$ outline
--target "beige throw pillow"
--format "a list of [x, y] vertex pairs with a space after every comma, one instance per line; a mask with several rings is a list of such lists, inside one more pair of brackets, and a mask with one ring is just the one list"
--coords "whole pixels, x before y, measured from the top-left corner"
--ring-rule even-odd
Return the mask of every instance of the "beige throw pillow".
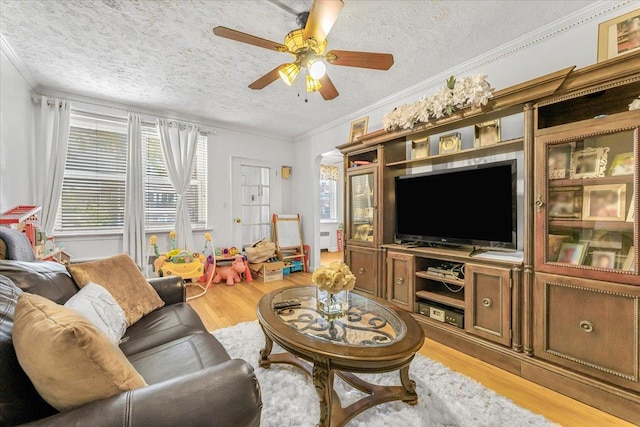
[[69, 264], [67, 268], [77, 285], [81, 288], [91, 282], [97, 283], [104, 287], [114, 298], [125, 313], [129, 327], [145, 315], [163, 306], [164, 303], [155, 290], [148, 282], [131, 257], [125, 253], [96, 261], [73, 264]]
[[16, 307], [13, 334], [13, 342], [19, 363], [43, 399], [60, 411], [65, 411], [127, 391], [143, 387], [147, 385], [119, 348], [112, 342], [88, 320], [77, 312], [38, 295], [23, 292], [18, 299]]

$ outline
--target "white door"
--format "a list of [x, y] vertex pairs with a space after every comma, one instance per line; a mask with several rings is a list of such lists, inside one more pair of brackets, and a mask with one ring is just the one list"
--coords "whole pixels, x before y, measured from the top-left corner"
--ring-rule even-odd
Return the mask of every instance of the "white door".
[[239, 249], [263, 238], [270, 239], [271, 235], [272, 202], [274, 189], [275, 175], [272, 165], [249, 159], [233, 158], [232, 211], [234, 223], [233, 240], [240, 244]]

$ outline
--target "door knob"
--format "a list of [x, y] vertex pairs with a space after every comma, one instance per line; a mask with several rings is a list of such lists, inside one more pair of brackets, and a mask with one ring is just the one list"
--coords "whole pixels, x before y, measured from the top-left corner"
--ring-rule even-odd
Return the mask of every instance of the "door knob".
[[241, 218], [236, 218], [235, 221], [237, 223], [241, 223]]

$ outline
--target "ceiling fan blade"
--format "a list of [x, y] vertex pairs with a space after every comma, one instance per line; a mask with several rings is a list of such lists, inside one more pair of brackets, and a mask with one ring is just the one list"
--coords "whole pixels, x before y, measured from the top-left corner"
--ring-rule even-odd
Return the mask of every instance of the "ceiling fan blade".
[[287, 48], [282, 44], [261, 38], [238, 31], [224, 27], [220, 26], [213, 28], [213, 33], [218, 36], [256, 46], [280, 52], [286, 52]]
[[256, 90], [262, 89], [277, 80], [279, 77], [278, 71], [287, 64], [281, 64], [249, 85], [249, 88]]
[[331, 100], [337, 97], [339, 94], [333, 83], [326, 73], [322, 78], [319, 79], [321, 86], [319, 91], [324, 100]]
[[312, 38], [316, 40], [318, 43], [322, 43], [326, 38], [337, 19], [340, 12], [344, 5], [343, 0], [315, 0], [309, 14], [307, 22], [305, 26], [303, 35], [305, 40]]
[[337, 50], [332, 50], [325, 55], [328, 63], [335, 65], [356, 67], [383, 70], [387, 70], [394, 64], [393, 54], [366, 52], [349, 51]]

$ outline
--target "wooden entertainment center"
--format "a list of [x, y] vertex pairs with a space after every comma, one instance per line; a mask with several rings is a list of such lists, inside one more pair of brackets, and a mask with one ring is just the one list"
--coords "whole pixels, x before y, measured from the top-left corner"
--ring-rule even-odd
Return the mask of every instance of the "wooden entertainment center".
[[[496, 92], [485, 107], [463, 109], [443, 118], [415, 125], [412, 129], [379, 130], [337, 147], [345, 155], [345, 259], [357, 278], [356, 291], [385, 299], [414, 314], [428, 337], [635, 424], [640, 424], [640, 229], [638, 220], [640, 188], [640, 110], [629, 111], [629, 104], [640, 95], [640, 52], [623, 56], [580, 69], [570, 67]], [[422, 246], [395, 240], [395, 177], [482, 162], [493, 162], [507, 158], [519, 159], [518, 252], [471, 255], [473, 247]], [[503, 141], [483, 147], [474, 142], [468, 128], [497, 119], [514, 120], [523, 128], [521, 134], [503, 136]], [[458, 131], [462, 136], [461, 150], [438, 155], [437, 136]], [[412, 153], [413, 141], [423, 141], [430, 136], [431, 147], [416, 158]], [[425, 209], [425, 221], [430, 220], [427, 206], [444, 206], [447, 201], [416, 201], [415, 209]]]

